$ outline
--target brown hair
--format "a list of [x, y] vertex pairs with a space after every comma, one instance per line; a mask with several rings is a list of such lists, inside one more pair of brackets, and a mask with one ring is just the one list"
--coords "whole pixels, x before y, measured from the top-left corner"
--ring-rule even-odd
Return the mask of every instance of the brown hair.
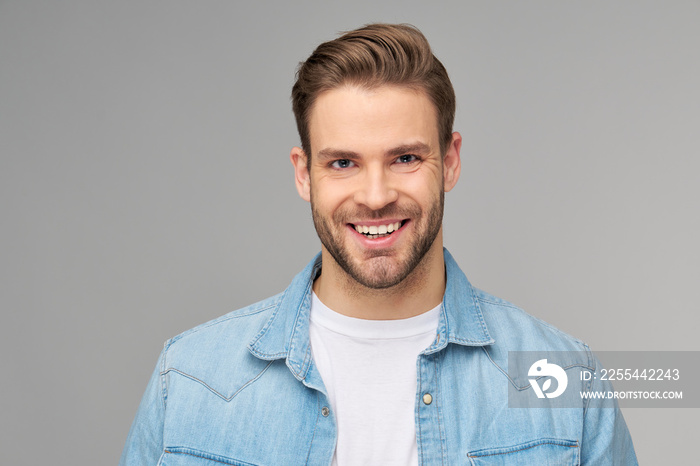
[[455, 94], [446, 70], [440, 61], [433, 55], [428, 41], [418, 29], [411, 25], [376, 23], [348, 32], [337, 38], [319, 45], [308, 59], [300, 64], [292, 91], [293, 108], [302, 147], [307, 157], [311, 156], [309, 129], [309, 117], [316, 98], [323, 92], [348, 84], [371, 88], [382, 85], [400, 85], [423, 90], [435, 106], [438, 117], [438, 127], [441, 152], [443, 156], [451, 139], [455, 108]]

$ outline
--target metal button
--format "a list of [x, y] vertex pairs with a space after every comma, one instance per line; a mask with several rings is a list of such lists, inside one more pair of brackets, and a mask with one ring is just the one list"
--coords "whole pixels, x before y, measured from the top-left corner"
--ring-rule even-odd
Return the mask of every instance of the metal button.
[[431, 404], [433, 399], [431, 395], [428, 393], [427, 393], [423, 395], [422, 399], [424, 403], [424, 404], [429, 405]]
[[325, 417], [327, 417], [328, 416], [330, 412], [329, 408], [324, 406], [321, 410], [321, 414]]

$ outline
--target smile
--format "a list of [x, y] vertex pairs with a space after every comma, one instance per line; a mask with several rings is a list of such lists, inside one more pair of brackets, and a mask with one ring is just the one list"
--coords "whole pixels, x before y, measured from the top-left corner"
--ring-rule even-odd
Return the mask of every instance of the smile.
[[400, 221], [381, 225], [370, 225], [350, 224], [358, 233], [362, 234], [371, 239], [386, 237], [390, 235], [395, 231], [401, 228], [401, 226], [405, 223], [405, 219], [404, 221]]

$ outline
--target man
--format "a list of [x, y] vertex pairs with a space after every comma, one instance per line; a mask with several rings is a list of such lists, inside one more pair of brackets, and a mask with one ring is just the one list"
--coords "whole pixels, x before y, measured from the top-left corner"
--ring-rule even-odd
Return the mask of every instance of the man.
[[459, 179], [461, 135], [452, 132], [455, 104], [454, 92], [446, 72], [419, 31], [411, 26], [374, 24], [320, 45], [299, 69], [291, 97], [302, 145], [291, 150], [297, 191], [310, 204], [322, 250], [282, 293], [191, 330], [167, 341], [130, 432], [121, 464], [349, 465], [432, 464], [637, 464], [630, 437], [618, 407], [597, 407], [579, 399], [576, 408], [509, 408], [509, 385], [531, 396], [548, 388], [532, 382], [532, 391], [508, 365], [508, 351], [547, 351], [578, 355], [566, 365], [570, 385], [585, 392], [595, 388], [580, 375], [598, 366], [587, 346], [499, 299], [473, 288], [442, 244], [443, 193], [450, 191]]

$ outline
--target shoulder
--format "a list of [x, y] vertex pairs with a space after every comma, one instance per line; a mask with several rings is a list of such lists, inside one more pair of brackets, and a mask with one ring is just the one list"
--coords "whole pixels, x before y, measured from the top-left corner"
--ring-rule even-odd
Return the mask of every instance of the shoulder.
[[234, 311], [186, 331], [166, 341], [158, 364], [157, 373], [161, 378], [163, 398], [168, 400], [168, 406], [176, 406], [180, 403], [188, 404], [202, 394], [212, 393], [227, 401], [242, 387], [265, 371], [271, 362], [258, 359], [248, 351], [247, 345], [261, 330], [281, 301], [283, 293]]
[[550, 324], [529, 314], [519, 307], [503, 299], [499, 298], [477, 288], [473, 288], [475, 297], [482, 312], [488, 330], [497, 345], [508, 351], [588, 351], [588, 346], [582, 341], [562, 331]]
[[280, 293], [269, 298], [231, 312], [188, 330], [166, 341], [164, 350], [166, 364], [193, 362], [207, 360], [219, 356], [223, 357], [243, 354], [247, 353], [247, 345], [256, 335], [260, 331], [282, 299], [284, 293]]
[[566, 370], [579, 370], [596, 371], [596, 360], [587, 344], [544, 321], [531, 315], [511, 303], [474, 288], [474, 294], [482, 312], [486, 326], [495, 343], [483, 348], [492, 363], [501, 369], [508, 377], [514, 385], [521, 388], [529, 386], [528, 371], [534, 362], [542, 359], [555, 364]]

